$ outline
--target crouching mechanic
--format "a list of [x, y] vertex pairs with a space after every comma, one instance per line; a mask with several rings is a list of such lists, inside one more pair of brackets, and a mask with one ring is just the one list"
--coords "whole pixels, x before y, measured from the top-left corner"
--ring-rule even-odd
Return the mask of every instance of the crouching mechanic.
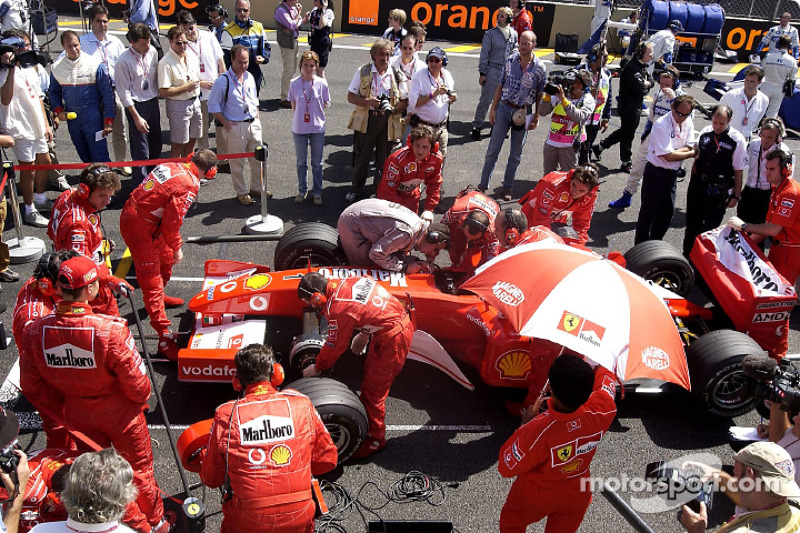
[[[310, 533], [314, 531], [315, 504], [311, 494], [311, 477], [331, 471], [337, 464], [337, 449], [313, 405], [307, 397], [291, 389], [279, 392], [276, 388], [283, 380], [283, 370], [276, 362], [271, 349], [259, 344], [251, 344], [238, 351], [235, 356], [236, 373], [233, 387], [245, 391], [244, 397], [224, 404], [216, 409], [208, 449], [203, 459], [200, 475], [204, 484], [210, 487], [228, 486], [222, 507], [223, 517], [221, 533], [252, 532], [273, 532]], [[264, 432], [269, 427], [270, 435]]]
[[[416, 329], [405, 305], [392, 295], [372, 277], [352, 277], [338, 283], [330, 282], [318, 272], [305, 274], [298, 285], [298, 296], [305, 304], [313, 307], [323, 314], [329, 323], [327, 339], [315, 362], [304, 370], [303, 377], [313, 377], [332, 367], [349, 346], [355, 354], [363, 353], [369, 344], [369, 349], [366, 357], [360, 396], [368, 417], [368, 436], [352, 457], [359, 458], [367, 457], [385, 447], [385, 402], [393, 382], [403, 367]], [[359, 331], [356, 337], [351, 340], [355, 331]]]
[[500, 515], [499, 530], [503, 533], [524, 533], [528, 525], [547, 518], [545, 532], [577, 532], [592, 499], [589, 467], [602, 436], [608, 429], [616, 415], [615, 394], [616, 377], [600, 365], [594, 369], [578, 355], [565, 354], [558, 357], [549, 369], [550, 397], [547, 401], [547, 411], [537, 415], [542, 398], [523, 412], [522, 425], [506, 442], [500, 450], [498, 469], [503, 477], [516, 477]]
[[132, 286], [126, 281], [113, 276], [105, 260], [106, 254], [112, 251], [111, 243], [104, 238], [100, 212], [105, 209], [121, 186], [118, 175], [104, 164], [92, 164], [83, 170], [77, 188], [63, 192], [54, 204], [47, 232], [56, 251], [71, 249], [93, 260], [97, 266], [101, 283], [98, 295], [91, 303], [94, 313], [119, 316], [119, 310], [114, 295], [126, 290], [133, 290]]
[[433, 212], [439, 204], [442, 181], [442, 172], [443, 157], [439, 149], [438, 135], [430, 126], [420, 125], [412, 130], [408, 138], [408, 146], [393, 153], [387, 158], [384, 166], [382, 179], [378, 185], [377, 198], [399, 203], [417, 214], [421, 197], [421, 186], [425, 187], [426, 200], [421, 218], [429, 222], [433, 222]]
[[[431, 265], [439, 253], [449, 245], [450, 237], [449, 227], [440, 223], [430, 223], [400, 204], [379, 199], [367, 199], [354, 203], [343, 211], [338, 221], [337, 229], [349, 264], [353, 266], [379, 267], [390, 271], [412, 273], [432, 271]], [[426, 256], [428, 262], [416, 260], [410, 253], [414, 248]]]
[[[57, 301], [61, 299], [61, 293], [58, 283], [58, 276], [61, 263], [79, 255], [76, 251], [70, 250], [63, 250], [58, 252], [47, 252], [43, 254], [35, 268], [33, 276], [26, 282], [18, 293], [13, 313], [12, 324], [13, 336], [19, 351], [20, 359], [32, 357], [23, 338], [24, 331], [33, 322], [53, 312]], [[45, 413], [40, 413], [44, 430], [46, 434], [48, 448], [57, 448], [67, 450], [73, 450], [77, 448], [68, 430]], [[63, 417], [63, 408], [57, 412]]]
[[586, 164], [566, 172], [552, 172], [543, 177], [534, 189], [521, 198], [519, 202], [527, 219], [529, 227], [540, 225], [550, 227], [551, 223], [570, 224], [578, 235], [577, 242], [584, 246], [588, 240], [588, 232], [594, 207], [597, 199], [599, 180], [597, 169], [593, 164]]
[[468, 188], [461, 191], [456, 197], [454, 204], [444, 215], [441, 222], [449, 227], [451, 239], [451, 243], [448, 249], [453, 270], [458, 271], [472, 272], [478, 266], [498, 255], [500, 247], [495, 226], [495, 222], [501, 208], [495, 201], [479, 191]]
[[180, 307], [184, 302], [181, 298], [165, 296], [164, 288], [171, 276], [173, 266], [179, 263], [183, 258], [180, 228], [187, 211], [197, 197], [200, 177], [213, 178], [216, 173], [217, 157], [211, 150], [200, 150], [191, 156], [190, 163], [166, 163], [155, 168], [142, 183], [132, 192], [123, 209], [120, 219], [120, 232], [130, 251], [135, 268], [137, 280], [142, 291], [144, 303], [152, 325], [159, 337], [158, 351], [170, 359], [176, 361], [179, 349], [174, 335], [170, 330], [170, 321], [166, 314], [165, 307]]
[[143, 533], [169, 531], [170, 524], [164, 518], [164, 509], [154, 475], [150, 436], [144, 413], [151, 391], [151, 385], [127, 324], [122, 318], [94, 314], [88, 304], [99, 291], [99, 275], [94, 261], [82, 255], [62, 262], [58, 277], [62, 298], [53, 313], [35, 322], [23, 332], [23, 341], [27, 356], [20, 359], [20, 384], [24, 395], [40, 412], [63, 413], [66, 427], [83, 433], [101, 446], [112, 446], [130, 462], [139, 494], [137, 501], [140, 512], [130, 516], [132, 527]]

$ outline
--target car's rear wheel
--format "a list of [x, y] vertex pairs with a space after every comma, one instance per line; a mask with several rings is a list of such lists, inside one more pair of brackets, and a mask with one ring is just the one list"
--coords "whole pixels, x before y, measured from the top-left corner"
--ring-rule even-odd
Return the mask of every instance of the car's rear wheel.
[[747, 379], [742, 372], [742, 362], [747, 355], [764, 353], [758, 344], [746, 334], [731, 330], [716, 330], [703, 335], [688, 346], [687, 355], [693, 393], [698, 395], [709, 413], [716, 416], [727, 417], [739, 416], [752, 410], [755, 402], [746, 383]]
[[349, 459], [366, 438], [368, 429], [368, 421], [366, 412], [358, 397], [343, 383], [329, 378], [303, 378], [286, 386], [309, 397], [329, 432], [337, 448], [339, 465], [343, 463]]
[[309, 261], [312, 266], [331, 266], [342, 265], [346, 263], [346, 257], [338, 241], [338, 233], [336, 229], [326, 224], [317, 222], [308, 222], [299, 224], [287, 230], [278, 242], [275, 252], [275, 270], [288, 270], [308, 267]]
[[668, 243], [660, 240], [649, 240], [636, 245], [624, 254], [627, 269], [645, 279], [653, 282], [681, 296], [687, 296], [694, 283], [694, 272], [690, 263], [681, 253]]

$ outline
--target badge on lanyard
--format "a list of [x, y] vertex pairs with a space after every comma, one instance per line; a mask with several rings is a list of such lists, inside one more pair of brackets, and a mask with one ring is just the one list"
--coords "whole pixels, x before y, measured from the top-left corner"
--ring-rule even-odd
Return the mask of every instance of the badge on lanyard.
[[309, 113], [305, 113], [304, 116], [304, 121], [305, 123], [309, 123], [310, 121], [310, 115]]
[[142, 84], [142, 89], [143, 91], [147, 91], [149, 88], [149, 81], [146, 79], [145, 79]]
[[742, 121], [742, 125], [746, 126], [748, 123], [748, 119], [746, 116]]
[[201, 62], [199, 66], [200, 72], [203, 73], [205, 72], [205, 67], [204, 63]]

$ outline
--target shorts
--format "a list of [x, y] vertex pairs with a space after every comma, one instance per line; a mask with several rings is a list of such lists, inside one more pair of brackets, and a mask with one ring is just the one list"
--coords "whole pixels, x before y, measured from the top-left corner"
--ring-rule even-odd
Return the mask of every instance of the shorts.
[[323, 68], [327, 66], [329, 58], [329, 54], [332, 48], [332, 40], [326, 40], [328, 41], [315, 42], [317, 41], [311, 42], [309, 46], [311, 50], [318, 54], [319, 60], [319, 66]]
[[187, 100], [182, 100], [166, 99], [166, 108], [170, 131], [170, 142], [174, 144], [184, 144], [188, 143], [190, 139], [197, 139], [201, 137], [203, 128], [200, 102], [198, 98]]
[[47, 143], [44, 139], [31, 140], [29, 139], [15, 139], [15, 143], [13, 147], [14, 154], [19, 162], [34, 162], [37, 154], [42, 154], [49, 153], [49, 149]]

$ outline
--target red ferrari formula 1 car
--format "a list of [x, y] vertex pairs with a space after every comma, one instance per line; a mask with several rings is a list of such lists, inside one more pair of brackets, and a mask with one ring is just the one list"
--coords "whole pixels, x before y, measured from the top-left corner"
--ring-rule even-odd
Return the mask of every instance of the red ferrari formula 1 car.
[[[514, 325], [508, 306], [533, 297], [531, 288], [515, 291], [502, 284], [497, 305], [468, 289], [483, 272], [463, 284], [458, 274], [445, 269], [429, 274], [408, 275], [376, 269], [347, 267], [334, 228], [320, 223], [304, 223], [290, 229], [279, 242], [275, 254], [275, 269], [247, 263], [209, 260], [206, 264], [204, 289], [189, 302], [189, 309], [196, 313], [196, 327], [188, 347], [179, 353], [179, 380], [229, 382], [235, 371], [232, 358], [239, 348], [252, 342], [264, 342], [269, 317], [292, 317], [302, 324], [302, 333], [295, 338], [283, 363], [297, 373], [313, 362], [324, 340], [325, 326], [312, 309], [305, 308], [297, 296], [298, 281], [308, 271], [318, 270], [331, 280], [368, 275], [381, 282], [394, 296], [413, 305], [418, 330], [409, 357], [431, 364], [468, 388], [474, 387], [459, 369], [459, 364], [475, 368], [486, 385], [522, 388], [541, 385], [550, 363], [569, 343], [524, 335], [524, 329]], [[742, 327], [710, 331], [712, 312], [684, 298], [692, 287], [694, 274], [691, 265], [673, 247], [661, 241], [649, 241], [633, 247], [626, 255], [612, 254], [606, 259], [585, 249], [577, 250], [581, 261], [620, 271], [622, 265], [640, 276], [625, 274], [627, 286], [646, 285], [660, 297], [659, 305], [668, 309], [666, 327], [677, 340], [677, 356], [651, 346], [637, 352], [625, 344], [626, 369], [616, 368], [626, 390], [653, 384], [651, 380], [626, 378], [639, 368], [641, 377], [657, 377], [668, 368], [675, 381], [699, 396], [708, 412], [720, 416], [737, 416], [753, 408], [752, 400], [743, 391], [742, 360], [748, 355], [772, 350], [779, 336], [765, 337], [760, 346]], [[344, 461], [357, 449], [366, 432], [366, 417], [357, 397], [342, 384], [327, 378], [302, 379], [289, 385], [310, 397], [325, 421]], [[576, 300], [568, 300], [556, 333], [581, 344], [599, 346], [611, 337], [610, 325], [582, 318], [586, 313], [572, 311]], [[767, 293], [755, 286], [754, 293], [771, 313], [791, 308], [793, 294]], [[181, 447], [187, 459], [208, 437], [206, 425], [183, 433]], [[645, 317], [630, 316], [631, 327], [645, 337], [656, 336], [656, 326]], [[579, 299], [605, 308], [601, 287], [583, 291]], [[533, 284], [553, 271], [552, 264], [535, 267], [523, 274]], [[760, 262], [749, 261], [756, 268], [767, 260], [749, 247], [743, 253], [752, 253]], [[779, 330], [782, 323], [774, 320], [767, 325]], [[563, 253], [564, 244], [549, 251]], [[737, 284], [739, 303], [745, 298]], [[707, 262], [719, 263], [709, 252]], [[517, 254], [515, 248], [500, 257]]]

